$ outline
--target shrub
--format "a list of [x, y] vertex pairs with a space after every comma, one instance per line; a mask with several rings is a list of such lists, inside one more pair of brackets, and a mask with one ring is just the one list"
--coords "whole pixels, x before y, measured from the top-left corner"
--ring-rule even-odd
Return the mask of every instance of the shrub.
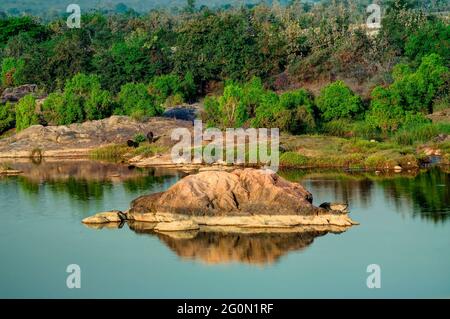
[[282, 109], [275, 114], [275, 126], [279, 128], [280, 130], [292, 133], [293, 134], [300, 134], [311, 133], [315, 130], [316, 126], [314, 118], [311, 111], [305, 106], [301, 106], [291, 110], [289, 109]]
[[191, 102], [194, 101], [195, 98], [197, 94], [197, 89], [195, 81], [192, 72], [187, 72], [181, 84], [182, 92], [178, 92], [178, 93], [182, 98], [183, 100]]
[[4, 105], [0, 105], [0, 134], [1, 134], [8, 130], [15, 127], [15, 110], [13, 105], [8, 102]]
[[85, 100], [84, 104], [84, 108], [85, 118], [88, 120], [95, 120], [105, 118], [112, 114], [113, 102], [111, 95], [108, 91], [99, 89], [100, 88], [94, 88], [90, 93], [89, 98]]
[[317, 97], [316, 102], [317, 106], [321, 113], [324, 120], [329, 121], [335, 119], [346, 118], [350, 118], [362, 111], [361, 99], [351, 91], [351, 89], [346, 86], [344, 82], [340, 81], [333, 82], [321, 90], [320, 95]]
[[275, 124], [276, 119], [276, 115], [280, 110], [279, 98], [277, 94], [273, 92], [269, 91], [261, 97], [260, 105], [255, 109], [255, 117], [252, 121], [252, 127], [264, 127], [268, 128]]
[[400, 127], [405, 113], [402, 108], [398, 105], [397, 97], [388, 89], [378, 86], [371, 92], [372, 99], [370, 108], [366, 115], [366, 123], [375, 129], [380, 129], [385, 136], [386, 136], [388, 132], [395, 131]]
[[166, 148], [158, 145], [152, 144], [144, 144], [146, 145], [141, 145], [133, 151], [133, 156], [137, 156], [150, 157], [154, 156], [158, 154], [163, 153], [168, 150]]
[[223, 95], [219, 99], [219, 112], [221, 117], [222, 127], [241, 127], [245, 122], [248, 118], [247, 108], [244, 102], [244, 94], [243, 89], [239, 85], [234, 83], [230, 83], [225, 87]]
[[32, 95], [28, 95], [19, 100], [16, 106], [16, 128], [18, 132], [32, 125], [39, 124], [39, 119], [36, 113], [36, 103], [35, 99]]
[[213, 97], [209, 96], [207, 96], [204, 100], [203, 102], [204, 106], [204, 111], [202, 114], [202, 118], [207, 124], [207, 126], [212, 127], [219, 125], [220, 125], [221, 121], [221, 118], [219, 108], [219, 103], [217, 99]]
[[139, 144], [146, 141], [147, 139], [145, 135], [139, 133], [135, 135], [133, 141], [138, 144]]
[[389, 88], [393, 95], [397, 97], [397, 105], [401, 105], [403, 109], [407, 111], [424, 112], [432, 113], [432, 104], [440, 89], [445, 84], [444, 75], [448, 73], [448, 69], [444, 64], [443, 58], [436, 54], [431, 54], [422, 58], [422, 62], [416, 71], [412, 72], [409, 67], [402, 64], [396, 65], [393, 73], [395, 81]]
[[2, 60], [1, 69], [1, 82], [4, 87], [14, 86], [23, 85], [25, 81], [24, 77], [24, 73], [25, 63], [23, 59], [18, 59], [7, 57]]
[[177, 93], [177, 94], [169, 96], [166, 100], [164, 104], [165, 108], [178, 106], [184, 104], [184, 100], [182, 95], [179, 93]]
[[44, 101], [42, 105], [42, 111], [45, 122], [50, 125], [61, 125], [65, 124], [65, 115], [64, 117], [66, 103], [64, 95], [60, 93], [50, 93]]
[[280, 157], [280, 165], [286, 167], [303, 166], [307, 165], [309, 161], [308, 157], [307, 157], [295, 152], [284, 152]]
[[183, 86], [178, 76], [173, 74], [167, 74], [169, 75], [164, 75], [156, 77], [152, 80], [148, 89], [149, 94], [154, 97], [156, 105], [162, 106], [166, 100], [169, 96], [174, 95], [178, 93], [182, 93]]
[[322, 132], [328, 135], [332, 136], [343, 137], [347, 137], [351, 134], [352, 128], [351, 121], [347, 119], [336, 119], [322, 124]]
[[115, 113], [126, 115], [138, 114], [138, 113], [144, 116], [154, 116], [160, 114], [162, 110], [160, 108], [155, 106], [154, 99], [149, 94], [145, 85], [141, 83], [127, 83], [121, 87], [118, 97], [118, 102], [121, 108], [116, 109]]
[[67, 81], [64, 88], [63, 99], [57, 95], [52, 95], [49, 102], [47, 102], [44, 108], [50, 114], [47, 114], [51, 120], [56, 120], [58, 124], [69, 124], [86, 120], [92, 120], [101, 119], [111, 115], [112, 111], [113, 103], [110, 93], [101, 89], [99, 77], [95, 75], [87, 75], [79, 73]]

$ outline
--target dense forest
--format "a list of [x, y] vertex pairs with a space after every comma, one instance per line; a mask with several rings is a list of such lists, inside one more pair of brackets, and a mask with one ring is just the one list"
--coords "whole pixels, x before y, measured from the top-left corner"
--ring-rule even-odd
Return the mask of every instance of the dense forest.
[[[29, 83], [37, 84], [44, 99], [40, 105], [36, 95], [26, 96], [16, 104], [0, 105], [0, 133], [14, 128], [21, 130], [33, 124], [56, 125], [103, 118], [115, 114], [129, 115], [141, 119], [161, 114], [166, 107], [200, 101], [204, 104], [203, 118], [208, 124], [223, 127], [276, 127], [293, 134], [318, 133], [369, 138], [385, 138], [394, 134], [408, 143], [412, 137], [404, 134], [404, 130], [434, 134], [450, 130], [448, 126], [433, 126], [425, 115], [449, 107], [450, 26], [446, 10], [447, 1], [419, 1], [395, 0], [382, 2], [382, 26], [375, 32], [369, 32], [366, 26], [368, 1], [312, 1], [260, 2], [249, 5], [207, 7], [202, 1], [180, 3], [178, 10], [154, 9], [143, 5], [151, 1], [110, 1], [112, 10], [95, 10], [82, 14], [81, 28], [68, 29], [64, 12], [50, 21], [11, 10], [12, 2], [8, 0], [0, 21], [1, 85], [3, 89]], [[59, 1], [44, 1], [51, 7]], [[143, 6], [132, 10], [133, 3]]]

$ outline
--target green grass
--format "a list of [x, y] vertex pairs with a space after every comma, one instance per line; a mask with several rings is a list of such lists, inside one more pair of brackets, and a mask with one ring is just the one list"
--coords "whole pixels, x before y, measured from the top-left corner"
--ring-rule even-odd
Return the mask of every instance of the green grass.
[[400, 145], [414, 145], [420, 143], [424, 143], [432, 140], [440, 134], [450, 134], [450, 123], [439, 123], [433, 124], [429, 123], [431, 124], [426, 124], [414, 126], [400, 130], [393, 136], [393, 140]]
[[132, 149], [125, 145], [121, 145], [113, 144], [115, 145], [110, 145], [101, 147], [94, 150], [90, 152], [90, 156], [92, 159], [101, 160], [109, 160], [116, 161], [121, 159]]
[[132, 153], [133, 156], [137, 156], [150, 157], [157, 155], [158, 154], [165, 153], [169, 150], [167, 148], [159, 145], [151, 144], [147, 143], [143, 143], [143, 144], [136, 148]]

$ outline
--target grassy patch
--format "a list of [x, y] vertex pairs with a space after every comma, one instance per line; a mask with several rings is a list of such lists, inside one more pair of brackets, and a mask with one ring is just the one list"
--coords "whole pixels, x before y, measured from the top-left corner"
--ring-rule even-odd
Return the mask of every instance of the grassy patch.
[[142, 143], [140, 146], [135, 149], [132, 153], [133, 156], [137, 156], [150, 157], [154, 156], [158, 154], [164, 153], [168, 151], [169, 150], [165, 147], [158, 145], [146, 143]]
[[125, 145], [119, 145], [115, 144], [113, 145], [109, 145], [98, 148], [90, 152], [90, 156], [92, 159], [101, 160], [109, 160], [116, 161], [122, 159], [125, 154], [129, 152], [131, 148]]
[[302, 155], [298, 153], [289, 151], [284, 153], [280, 156], [280, 165], [284, 167], [295, 167], [306, 166], [310, 162], [308, 157]]
[[435, 138], [440, 134], [450, 134], [450, 123], [439, 123], [437, 124], [428, 124], [420, 125], [402, 129], [393, 136], [393, 140], [400, 145], [414, 145], [418, 143], [424, 143], [429, 141]]

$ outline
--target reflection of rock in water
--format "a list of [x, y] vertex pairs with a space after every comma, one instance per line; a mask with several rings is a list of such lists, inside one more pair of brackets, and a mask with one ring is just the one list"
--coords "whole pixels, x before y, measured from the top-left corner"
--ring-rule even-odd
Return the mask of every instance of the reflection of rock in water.
[[316, 237], [323, 236], [330, 232], [335, 233], [343, 232], [348, 228], [338, 227], [305, 227], [290, 229], [251, 229], [202, 227], [199, 231], [183, 232], [159, 233], [152, 231], [155, 224], [147, 223], [131, 222], [128, 227], [137, 233], [155, 235], [180, 257], [188, 259], [194, 259], [210, 264], [237, 262], [255, 264], [263, 264], [276, 262], [282, 256], [291, 251], [297, 251], [302, 250], [311, 245]]

